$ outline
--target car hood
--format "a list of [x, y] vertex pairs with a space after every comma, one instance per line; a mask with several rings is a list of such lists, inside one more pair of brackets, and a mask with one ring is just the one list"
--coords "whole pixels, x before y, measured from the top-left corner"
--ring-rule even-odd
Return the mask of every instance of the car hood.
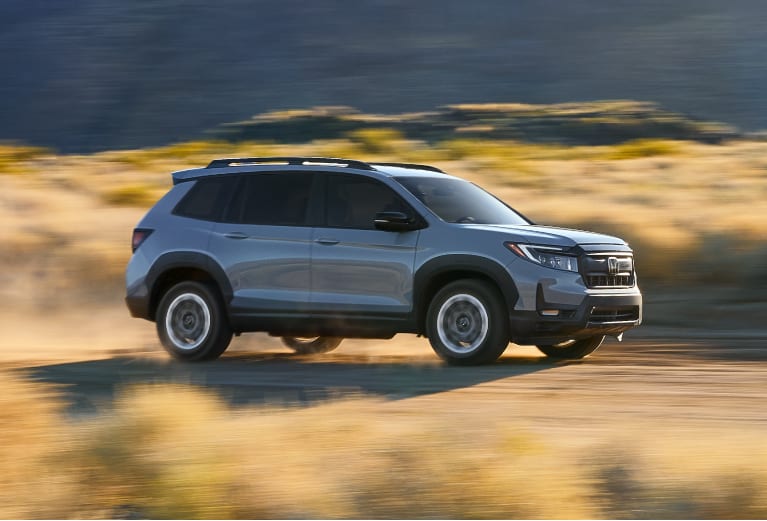
[[490, 231], [503, 232], [512, 241], [523, 243], [568, 247], [593, 244], [606, 245], [624, 245], [628, 244], [622, 239], [612, 236], [586, 231], [546, 226], [530, 225], [468, 225], [474, 227]]

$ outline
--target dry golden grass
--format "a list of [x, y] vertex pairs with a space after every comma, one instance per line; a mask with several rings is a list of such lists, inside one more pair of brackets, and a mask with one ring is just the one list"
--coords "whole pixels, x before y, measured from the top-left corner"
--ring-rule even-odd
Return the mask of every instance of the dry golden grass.
[[[575, 449], [561, 437], [542, 438], [509, 425], [487, 424], [480, 428], [465, 418], [430, 418], [394, 411], [380, 401], [363, 398], [302, 409], [232, 409], [214, 394], [184, 387], [142, 387], [123, 390], [113, 406], [90, 418], [66, 416], [51, 389], [1, 374], [0, 518], [26, 518], [145, 516], [159, 518], [293, 517], [698, 518], [767, 518], [767, 454], [761, 433], [700, 430], [693, 435], [629, 425], [625, 429], [643, 434], [609, 433]], [[88, 312], [118, 310], [128, 322], [122, 303], [124, 267], [130, 255], [130, 232], [152, 202], [170, 187], [170, 170], [202, 166], [215, 157], [259, 155], [322, 155], [431, 163], [481, 184], [536, 221], [608, 232], [629, 239], [637, 253], [640, 281], [673, 286], [721, 284], [747, 289], [767, 282], [767, 143], [743, 141], [717, 145], [677, 142], [627, 149], [458, 140], [432, 146], [384, 131], [304, 144], [194, 142], [147, 150], [108, 152], [86, 156], [56, 156], [47, 151], [6, 146], [0, 152], [0, 215], [3, 247], [0, 251], [0, 316], [5, 334], [17, 348], [38, 332], [17, 332], [14, 317], [27, 316], [26, 311], [72, 310], [82, 321], [67, 323], [65, 330], [80, 327], [103, 342]], [[102, 336], [121, 348], [126, 342], [108, 325]], [[44, 338], [57, 347], [66, 332], [55, 330]], [[718, 321], [716, 308], [704, 315]], [[695, 293], [683, 305], [695, 307]], [[137, 186], [140, 198], [129, 194]]]
[[1, 155], [23, 171], [23, 175], [0, 175], [0, 217], [4, 222], [0, 300], [15, 306], [44, 302], [53, 307], [61, 296], [74, 297], [66, 291], [80, 288], [89, 300], [96, 293], [116, 295], [129, 254], [129, 234], [147, 207], [170, 188], [170, 171], [204, 165], [215, 157], [262, 155], [323, 155], [378, 160], [427, 162], [480, 183], [537, 222], [611, 233], [628, 239], [636, 251], [641, 282], [668, 285], [711, 283], [734, 286], [767, 280], [765, 236], [767, 229], [767, 142], [741, 141], [717, 145], [649, 140], [613, 146], [568, 147], [507, 141], [451, 140], [432, 147], [385, 128], [357, 131], [346, 138], [295, 145], [268, 143], [189, 142], [153, 149], [105, 152], [86, 156], [55, 156], [46, 151], [5, 145]]
[[[157, 518], [632, 518], [764, 518], [767, 513], [767, 451], [760, 436], [742, 433], [723, 439], [720, 432], [697, 431], [691, 444], [683, 432], [659, 431], [650, 437], [611, 432], [575, 449], [555, 438], [537, 436], [505, 424], [486, 422], [480, 427], [455, 415], [450, 421], [403, 413], [378, 400], [362, 397], [305, 408], [231, 408], [212, 392], [176, 385], [124, 388], [111, 407], [95, 415], [80, 418], [65, 415], [52, 391], [15, 377], [0, 374], [2, 440], [0, 516], [7, 518], [66, 517], [97, 518], [124, 516]], [[630, 458], [622, 447], [632, 446]]]

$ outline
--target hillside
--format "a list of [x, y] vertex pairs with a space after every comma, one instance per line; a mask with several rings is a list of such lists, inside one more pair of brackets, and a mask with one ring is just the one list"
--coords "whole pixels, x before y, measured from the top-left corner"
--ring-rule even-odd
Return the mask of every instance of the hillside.
[[222, 125], [207, 133], [212, 137], [234, 142], [247, 141], [276, 141], [290, 143], [301, 143], [315, 140], [342, 139], [365, 131], [385, 128], [396, 132], [409, 139], [424, 141], [433, 145], [454, 139], [512, 140], [536, 143], [554, 143], [572, 145], [609, 145], [637, 139], [670, 139], [716, 143], [740, 137], [740, 132], [723, 123], [700, 121], [666, 110], [652, 103], [621, 100], [555, 104], [467, 104], [443, 106], [424, 112], [381, 115], [363, 113], [353, 108], [340, 106], [286, 111], [273, 111], [257, 115], [247, 120]]
[[200, 137], [205, 130], [277, 109], [337, 105], [353, 106], [363, 111], [384, 114], [412, 113], [457, 103], [508, 102], [543, 104], [602, 99], [632, 99], [656, 102], [668, 110], [703, 120], [721, 121], [746, 130], [767, 128], [767, 75], [766, 4], [757, 0], [602, 1], [487, 0], [478, 4], [456, 0], [372, 0], [364, 2], [313, 3], [296, 0], [224, 0], [213, 3], [200, 0], [70, 0], [8, 0], [0, 3], [0, 71], [0, 138], [51, 147], [63, 152], [82, 152], [161, 145]]

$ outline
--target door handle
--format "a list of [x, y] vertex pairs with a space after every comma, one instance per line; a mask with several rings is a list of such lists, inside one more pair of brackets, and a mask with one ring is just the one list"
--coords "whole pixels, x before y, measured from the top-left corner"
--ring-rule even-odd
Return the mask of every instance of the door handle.
[[337, 239], [331, 238], [317, 238], [315, 242], [319, 244], [326, 245], [335, 245], [341, 242]]
[[241, 232], [229, 232], [224, 234], [225, 237], [231, 239], [235, 239], [239, 240], [246, 239], [249, 237], [247, 235]]

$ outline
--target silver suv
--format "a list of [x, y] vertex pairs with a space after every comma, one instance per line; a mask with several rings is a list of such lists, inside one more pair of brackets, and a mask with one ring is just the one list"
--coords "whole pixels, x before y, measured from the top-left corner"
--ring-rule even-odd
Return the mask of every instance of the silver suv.
[[347, 159], [305, 157], [215, 159], [206, 167], [172, 173], [174, 187], [147, 213], [133, 233], [133, 256], [127, 268], [127, 304], [133, 316], [155, 321], [160, 340], [171, 356], [186, 360], [209, 360], [222, 355], [234, 334], [259, 331], [282, 337], [286, 345], [299, 353], [322, 353], [337, 348], [343, 337], [390, 338], [399, 332], [426, 335], [436, 353], [451, 365], [487, 364], [497, 359], [510, 343], [535, 345], [550, 358], [582, 358], [597, 349], [607, 335], [618, 337], [642, 321], [642, 297], [637, 285], [632, 251], [622, 239], [589, 232], [538, 226], [480, 187], [430, 166], [399, 163], [368, 163]]

